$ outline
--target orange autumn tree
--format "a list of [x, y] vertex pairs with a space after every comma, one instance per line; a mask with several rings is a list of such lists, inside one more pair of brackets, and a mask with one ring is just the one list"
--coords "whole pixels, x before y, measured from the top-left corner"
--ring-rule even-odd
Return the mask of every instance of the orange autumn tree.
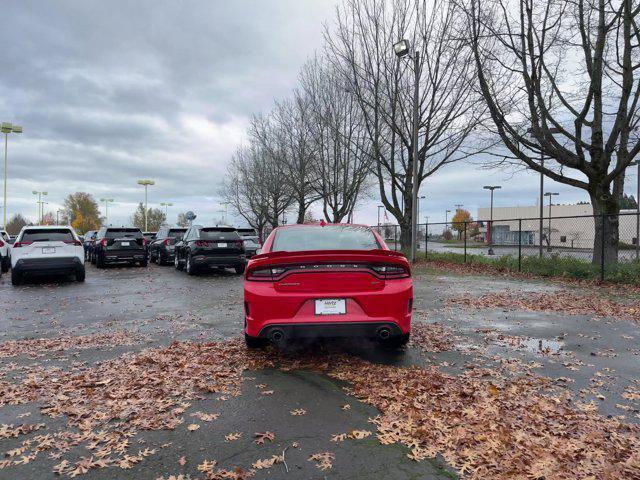
[[461, 239], [464, 231], [465, 231], [465, 222], [467, 222], [467, 228], [469, 227], [469, 223], [473, 221], [472, 217], [469, 211], [464, 209], [458, 208], [452, 220], [452, 228], [457, 231], [458, 235], [458, 239]]

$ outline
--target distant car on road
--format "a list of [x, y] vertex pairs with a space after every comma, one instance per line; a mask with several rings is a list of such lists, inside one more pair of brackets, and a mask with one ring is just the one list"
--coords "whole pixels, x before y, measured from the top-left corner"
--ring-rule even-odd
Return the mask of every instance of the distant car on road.
[[81, 282], [85, 280], [84, 252], [83, 247], [76, 233], [71, 227], [51, 226], [24, 226], [17, 237], [12, 247], [11, 255], [12, 281], [14, 285], [20, 284], [25, 276], [32, 275], [51, 275], [56, 274], [69, 275], [74, 274], [77, 281]]
[[176, 242], [180, 241], [187, 230], [187, 228], [175, 227], [162, 227], [157, 233], [155, 240], [151, 242], [148, 248], [149, 250], [149, 258], [151, 262], [155, 262], [159, 265], [163, 265], [174, 262], [174, 250]]
[[238, 275], [244, 272], [246, 264], [245, 252], [243, 242], [235, 228], [231, 227], [206, 227], [199, 225], [195, 225], [188, 228], [182, 240], [176, 244], [174, 262], [175, 267], [180, 270], [184, 269], [190, 276], [205, 268], [233, 268]]
[[248, 347], [259, 347], [270, 341], [278, 345], [293, 339], [308, 337], [374, 337], [386, 346], [398, 347], [407, 343], [410, 335], [413, 297], [410, 265], [404, 255], [390, 250], [377, 232], [366, 226], [346, 224], [321, 224], [292, 225], [274, 229], [265, 242], [261, 254], [255, 256], [248, 262], [244, 285], [245, 317], [245, 339]]
[[245, 253], [247, 258], [250, 258], [255, 255], [257, 251], [261, 246], [261, 242], [260, 238], [257, 233], [253, 228], [238, 228], [237, 230], [244, 243]]
[[144, 267], [148, 265], [148, 260], [146, 246], [146, 242], [140, 229], [133, 227], [102, 227], [97, 234], [94, 247], [94, 257], [97, 268], [103, 268], [110, 263], [121, 263], [125, 262], [131, 264], [137, 263]]
[[0, 230], [0, 273], [5, 273], [9, 270], [10, 266], [11, 240], [9, 234], [4, 230]]

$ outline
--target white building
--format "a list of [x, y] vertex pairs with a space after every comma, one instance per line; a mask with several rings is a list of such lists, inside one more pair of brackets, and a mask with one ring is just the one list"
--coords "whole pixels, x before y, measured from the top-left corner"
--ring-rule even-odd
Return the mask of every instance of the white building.
[[[552, 205], [550, 220], [549, 215], [550, 210], [548, 205], [544, 206], [542, 234], [544, 244], [558, 247], [579, 248], [593, 249], [595, 227], [594, 220], [597, 221], [600, 217], [594, 218], [591, 204], [573, 204], [571, 205]], [[518, 245], [518, 234], [521, 222], [523, 245], [539, 245], [540, 231], [539, 206], [525, 206], [523, 207], [493, 207], [493, 225], [492, 240], [493, 244], [512, 245]], [[636, 241], [636, 227], [638, 220], [637, 210], [626, 210], [621, 212], [619, 219], [619, 227], [620, 243], [630, 245], [634, 245]], [[486, 224], [490, 217], [490, 208], [478, 208], [478, 221], [483, 221], [484, 228], [479, 229], [482, 234], [486, 236]]]

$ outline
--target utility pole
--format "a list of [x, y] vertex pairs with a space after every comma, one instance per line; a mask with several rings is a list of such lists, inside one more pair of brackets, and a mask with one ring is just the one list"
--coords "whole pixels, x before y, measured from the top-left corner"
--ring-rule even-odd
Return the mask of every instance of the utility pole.
[[551, 214], [552, 200], [552, 196], [557, 196], [560, 194], [556, 192], [547, 192], [543, 195], [549, 197], [549, 208], [548, 229], [548, 251], [551, 251]]
[[3, 226], [7, 227], [6, 226], [7, 204], [7, 196], [8, 160], [8, 137], [9, 133], [14, 133], [19, 134], [23, 132], [22, 126], [16, 125], [12, 125], [11, 123], [3, 122], [0, 126], [0, 131], [5, 134], [4, 162], [4, 192], [3, 215]]

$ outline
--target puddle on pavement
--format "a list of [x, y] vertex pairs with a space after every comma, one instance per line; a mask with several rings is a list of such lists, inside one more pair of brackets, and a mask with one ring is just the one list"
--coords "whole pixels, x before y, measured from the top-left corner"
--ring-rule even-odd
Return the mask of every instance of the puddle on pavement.
[[521, 348], [528, 351], [532, 353], [552, 354], [556, 354], [560, 353], [563, 348], [563, 342], [555, 340], [540, 339], [534, 338], [527, 338], [522, 340]]

